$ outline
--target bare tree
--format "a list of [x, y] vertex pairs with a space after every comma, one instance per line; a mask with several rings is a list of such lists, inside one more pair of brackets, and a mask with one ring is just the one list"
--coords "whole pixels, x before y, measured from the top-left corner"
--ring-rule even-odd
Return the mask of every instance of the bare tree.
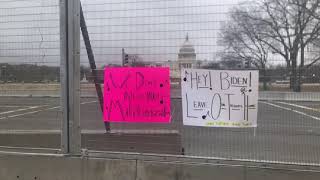
[[320, 60], [320, 56], [317, 56], [310, 60], [307, 65], [305, 61], [305, 47], [308, 45], [313, 43], [319, 39], [320, 33], [320, 20], [319, 22], [320, 13], [319, 8], [320, 0], [261, 0], [255, 3], [251, 2], [250, 8], [242, 8], [239, 13], [244, 17], [241, 19], [250, 20], [251, 24], [256, 24], [264, 28], [257, 29], [258, 36], [255, 36], [260, 43], [267, 45], [269, 50], [283, 58], [285, 60], [290, 77], [290, 87], [295, 91], [301, 91], [301, 74], [308, 68]]
[[252, 12], [248, 9], [238, 8], [234, 8], [230, 14], [231, 21], [223, 25], [223, 29], [221, 33], [221, 40], [218, 42], [225, 47], [224, 51], [220, 55], [223, 61], [228, 61], [232, 60], [237, 61], [244, 61], [253, 65], [261, 71], [262, 71], [263, 77], [262, 76], [264, 90], [267, 90], [266, 65], [267, 61], [270, 50], [269, 46], [260, 40], [265, 38], [261, 36], [261, 32], [264, 31], [264, 24], [258, 23], [255, 20], [251, 19], [248, 13]]

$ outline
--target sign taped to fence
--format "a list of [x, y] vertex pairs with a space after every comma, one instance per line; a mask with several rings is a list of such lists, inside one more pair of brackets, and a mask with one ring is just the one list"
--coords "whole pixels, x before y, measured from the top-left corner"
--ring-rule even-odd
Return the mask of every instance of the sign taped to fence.
[[170, 111], [170, 87], [169, 68], [149, 68], [111, 67], [106, 67], [104, 71], [104, 121], [113, 122], [142, 123], [170, 123], [171, 118]]
[[259, 76], [258, 71], [243, 71], [215, 70], [193, 69], [183, 69], [181, 72], [182, 102], [183, 110], [183, 121], [184, 125], [214, 127], [257, 127], [258, 92], [258, 82]]

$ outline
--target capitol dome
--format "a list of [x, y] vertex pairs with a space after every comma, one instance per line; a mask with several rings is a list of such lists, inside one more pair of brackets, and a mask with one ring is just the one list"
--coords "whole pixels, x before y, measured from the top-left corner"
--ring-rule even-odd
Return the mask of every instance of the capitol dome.
[[196, 54], [194, 46], [193, 46], [189, 40], [189, 37], [187, 33], [185, 40], [185, 41], [182, 45], [179, 51], [178, 58], [179, 56], [179, 60], [196, 60]]
[[179, 51], [179, 53], [188, 54], [195, 54], [195, 50], [193, 45], [190, 43], [188, 35], [187, 34], [185, 41], [181, 47]]

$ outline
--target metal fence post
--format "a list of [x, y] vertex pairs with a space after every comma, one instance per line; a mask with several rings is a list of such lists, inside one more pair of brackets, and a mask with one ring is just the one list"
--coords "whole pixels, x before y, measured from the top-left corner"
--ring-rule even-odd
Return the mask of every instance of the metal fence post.
[[81, 154], [81, 139], [80, 116], [80, 0], [60, 0], [60, 41], [61, 65], [60, 69], [61, 91], [61, 105], [63, 113], [61, 132], [61, 148], [63, 153], [70, 154]]

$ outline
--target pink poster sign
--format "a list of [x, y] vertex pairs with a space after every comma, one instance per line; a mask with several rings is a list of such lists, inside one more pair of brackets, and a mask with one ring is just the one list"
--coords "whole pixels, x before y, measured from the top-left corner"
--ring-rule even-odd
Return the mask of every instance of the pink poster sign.
[[159, 68], [141, 67], [137, 68], [129, 67], [106, 67], [104, 71], [104, 121], [111, 122], [143, 123], [170, 123], [170, 87], [169, 68]]

